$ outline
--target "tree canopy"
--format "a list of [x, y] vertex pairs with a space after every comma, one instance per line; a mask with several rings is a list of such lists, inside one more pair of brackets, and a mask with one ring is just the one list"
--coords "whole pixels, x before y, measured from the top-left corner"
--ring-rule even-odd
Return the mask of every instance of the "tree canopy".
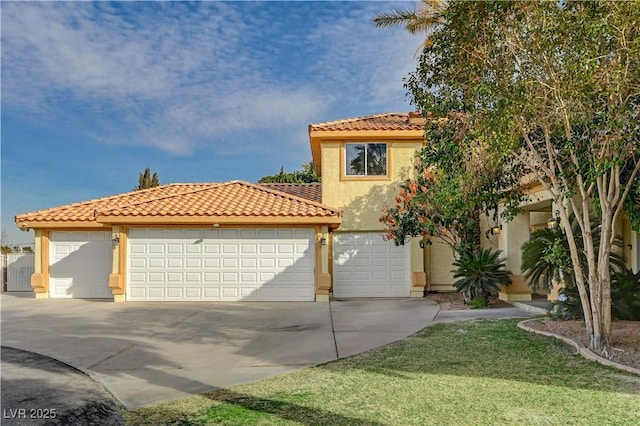
[[283, 165], [278, 174], [265, 176], [261, 177], [258, 182], [261, 183], [309, 183], [320, 182], [320, 178], [316, 173], [312, 162], [302, 164], [302, 170], [298, 170], [291, 172], [286, 172]]
[[[418, 60], [417, 69], [404, 82], [413, 102], [423, 114], [431, 114], [436, 121], [455, 112], [471, 116], [469, 131], [496, 165], [507, 165], [503, 172], [511, 176], [506, 182], [539, 182], [552, 194], [557, 215], [568, 239], [575, 282], [580, 293], [591, 349], [605, 353], [610, 343], [610, 285], [609, 264], [616, 223], [625, 208], [636, 232], [640, 228], [640, 2], [578, 1], [554, 2], [471, 2], [455, 0], [449, 3]], [[579, 249], [568, 218], [573, 215], [577, 222], [588, 264], [581, 266]], [[594, 212], [601, 237], [596, 247], [591, 234]]]
[[146, 189], [159, 186], [160, 185], [158, 173], [157, 172], [151, 173], [151, 169], [148, 167], [143, 171], [139, 175], [138, 185], [133, 190], [139, 190]]
[[425, 135], [427, 143], [415, 156], [415, 178], [406, 180], [400, 187], [396, 199], [396, 205], [386, 209], [381, 220], [386, 226], [386, 238], [400, 245], [409, 237], [422, 236], [426, 238], [439, 237], [459, 255], [479, 249], [480, 235], [479, 219], [481, 215], [491, 215], [494, 223], [498, 222], [497, 211], [498, 204], [516, 206], [522, 195], [513, 171], [505, 173], [516, 165], [507, 163], [508, 158], [491, 155], [489, 146], [472, 132], [472, 117], [466, 113], [452, 112], [436, 119], [428, 113]]

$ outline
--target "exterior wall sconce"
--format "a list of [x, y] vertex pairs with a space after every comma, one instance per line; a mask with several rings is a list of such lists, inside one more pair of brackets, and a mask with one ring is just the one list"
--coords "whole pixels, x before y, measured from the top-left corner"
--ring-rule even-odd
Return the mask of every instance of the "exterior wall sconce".
[[433, 245], [431, 239], [422, 239], [421, 241], [420, 239], [419, 246], [422, 250], [423, 249], [427, 246]]
[[220, 226], [220, 224], [218, 223], [213, 223], [212, 227], [213, 226], [215, 228], [221, 227]]
[[114, 247], [116, 247], [119, 243], [120, 242], [119, 235], [117, 234], [113, 234], [112, 240], [111, 240], [113, 248]]
[[552, 229], [556, 228], [557, 227], [559, 223], [559, 219], [555, 217], [551, 216], [547, 221], [547, 228]]
[[487, 239], [490, 239], [490, 235], [498, 235], [501, 233], [502, 229], [502, 225], [497, 224], [489, 228], [485, 233], [485, 235]]
[[327, 244], [327, 240], [326, 237], [322, 236], [320, 239], [320, 243], [323, 247], [324, 246]]

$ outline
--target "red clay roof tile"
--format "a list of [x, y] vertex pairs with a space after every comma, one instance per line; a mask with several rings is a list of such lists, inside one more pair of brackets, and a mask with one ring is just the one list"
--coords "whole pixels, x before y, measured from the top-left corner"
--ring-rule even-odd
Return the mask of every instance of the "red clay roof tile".
[[268, 185], [252, 184], [240, 181], [223, 183], [170, 184], [157, 187], [53, 208], [19, 215], [15, 219], [18, 225], [23, 222], [94, 222], [97, 217], [169, 217], [174, 216], [265, 217], [340, 217], [342, 212], [299, 195], [317, 196], [320, 191], [319, 185], [313, 185], [313, 189], [297, 185]]
[[337, 131], [372, 130], [425, 130], [424, 120], [419, 119], [419, 114], [415, 113], [384, 113], [379, 114], [314, 124], [309, 125], [309, 131]]

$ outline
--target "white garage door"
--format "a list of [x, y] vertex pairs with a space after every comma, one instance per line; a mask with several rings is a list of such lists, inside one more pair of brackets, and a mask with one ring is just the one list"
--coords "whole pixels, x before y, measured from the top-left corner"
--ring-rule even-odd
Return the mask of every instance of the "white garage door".
[[198, 300], [223, 301], [313, 301], [315, 297], [314, 284], [314, 267], [315, 263], [313, 231], [308, 229], [132, 229], [128, 233], [128, 265], [127, 300], [135, 301], [150, 300], [164, 301], [171, 300], [179, 301]]
[[333, 245], [334, 271], [334, 297], [410, 297], [410, 292], [408, 250], [404, 247], [397, 247], [391, 242], [384, 241], [380, 233], [346, 233], [334, 234]]
[[112, 292], [108, 285], [108, 279], [112, 265], [112, 247], [109, 232], [50, 232], [50, 297], [55, 298], [113, 298]]

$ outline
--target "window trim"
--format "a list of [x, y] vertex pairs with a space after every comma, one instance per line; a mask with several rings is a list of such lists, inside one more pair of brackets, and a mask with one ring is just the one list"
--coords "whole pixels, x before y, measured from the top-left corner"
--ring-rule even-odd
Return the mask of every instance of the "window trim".
[[[340, 166], [341, 170], [340, 175], [341, 180], [346, 181], [353, 180], [351, 181], [372, 180], [384, 180], [386, 181], [391, 180], [391, 143], [387, 141], [363, 140], [364, 141], [352, 140], [347, 141], [342, 141], [340, 149]], [[365, 169], [365, 174], [361, 175], [353, 175], [347, 174], [347, 145], [367, 145], [370, 144], [384, 144], [386, 148], [386, 175], [367, 175]], [[365, 158], [365, 165], [366, 163], [366, 156]]]

